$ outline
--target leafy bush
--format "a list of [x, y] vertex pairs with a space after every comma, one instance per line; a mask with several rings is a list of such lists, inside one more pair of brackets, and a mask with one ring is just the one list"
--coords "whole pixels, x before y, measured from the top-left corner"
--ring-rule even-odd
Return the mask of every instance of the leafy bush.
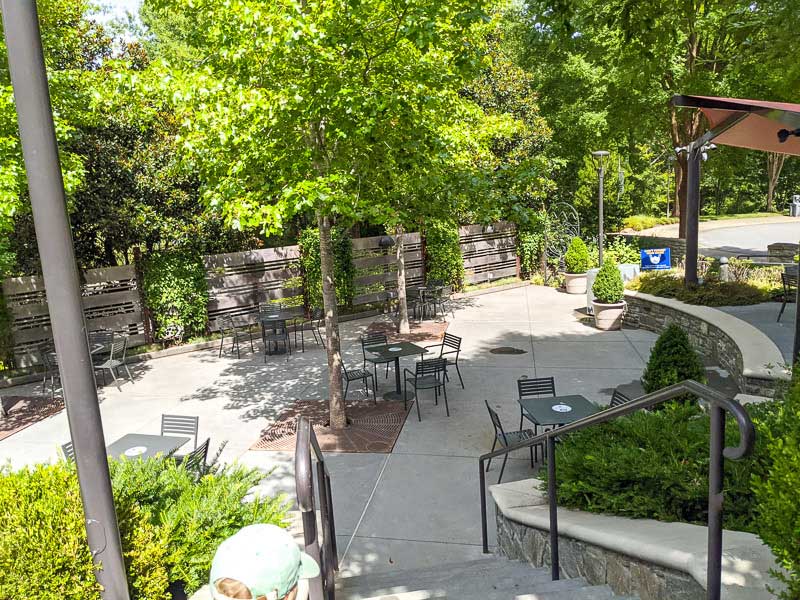
[[0, 371], [11, 368], [13, 361], [13, 347], [12, 324], [12, 316], [6, 304], [3, 294], [0, 291]]
[[462, 289], [464, 282], [464, 266], [461, 251], [458, 224], [446, 221], [432, 221], [426, 224], [425, 231], [427, 262], [427, 279], [440, 281], [447, 285], [451, 285], [458, 290]]
[[629, 243], [622, 237], [613, 237], [604, 249], [604, 258], [611, 258], [618, 264], [640, 264], [640, 252], [638, 247]]
[[[100, 589], [94, 577], [94, 567], [87, 543], [81, 500], [76, 473], [73, 466], [63, 462], [52, 465], [39, 465], [33, 469], [12, 472], [7, 468], [0, 472], [0, 520], [3, 524], [3, 534], [0, 538], [0, 564], [2, 568], [0, 579], [0, 598], [37, 598], [41, 600], [100, 600]], [[129, 497], [116, 498], [116, 509], [133, 599], [168, 600], [167, 542], [162, 529], [152, 522], [152, 515]]]
[[[701, 359], [693, 347], [685, 331], [679, 325], [671, 324], [661, 333], [652, 350], [642, 378], [642, 382], [646, 392], [650, 393], [685, 380], [690, 379], [703, 383], [706, 381], [704, 368]], [[693, 397], [689, 395], [679, 399], [689, 400]]]
[[797, 501], [797, 494], [800, 487], [800, 383], [796, 379], [784, 402], [776, 403], [776, 416], [773, 427], [758, 431], [758, 441], [763, 441], [768, 459], [768, 464], [761, 476], [753, 477], [753, 487], [757, 503], [755, 511], [759, 534], [764, 542], [769, 545], [779, 564], [787, 573], [774, 572], [775, 576], [786, 584], [787, 589], [777, 595], [784, 600], [800, 599], [800, 505]]
[[722, 282], [715, 279], [709, 279], [702, 284], [694, 287], [686, 287], [682, 278], [671, 273], [659, 272], [643, 273], [627, 284], [627, 288], [662, 297], [674, 298], [688, 304], [710, 306], [731, 306], [756, 304], [770, 300], [771, 295], [768, 291], [748, 283]]
[[[168, 600], [172, 597], [167, 591], [170, 582], [183, 581], [189, 595], [206, 582], [213, 554], [221, 541], [242, 527], [254, 523], [284, 524], [285, 508], [280, 497], [243, 502], [249, 490], [264, 477], [258, 472], [240, 468], [222, 471], [214, 470], [203, 476], [196, 475], [170, 460], [110, 462], [115, 500], [130, 588], [134, 600]], [[86, 539], [79, 488], [74, 465], [61, 462], [53, 465], [39, 465], [35, 469], [12, 472], [7, 468], [0, 472], [0, 520], [3, 524], [3, 534], [0, 538], [0, 563], [4, 572], [0, 578], [0, 598], [39, 598], [43, 600], [100, 600], [100, 591], [94, 577], [94, 568]]]
[[204, 268], [199, 256], [187, 251], [154, 253], [144, 260], [143, 271], [145, 300], [152, 313], [155, 326], [155, 335], [157, 339], [174, 339], [179, 340], [202, 335], [206, 332], [208, 317], [207, 312], [208, 294]]
[[566, 272], [572, 274], [577, 274], [586, 273], [590, 267], [590, 262], [588, 249], [584, 241], [578, 237], [573, 237], [564, 257]]
[[529, 277], [541, 270], [541, 259], [545, 249], [546, 234], [550, 227], [549, 217], [546, 211], [530, 211], [529, 218], [525, 224], [519, 224], [517, 228], [517, 254], [520, 258], [520, 268], [523, 275]]
[[[300, 249], [300, 264], [302, 269], [308, 306], [322, 309], [323, 303], [321, 265], [319, 228], [307, 228], [301, 232], [298, 241]], [[353, 262], [351, 241], [346, 231], [339, 227], [333, 227], [332, 232], [332, 248], [334, 256], [334, 281], [337, 298], [337, 304], [341, 306], [351, 306], [354, 295], [354, 288], [355, 268]]]
[[[558, 448], [558, 500], [560, 506], [633, 518], [651, 518], [667, 522], [677, 521], [707, 525], [709, 442], [709, 417], [698, 405], [672, 403], [657, 411], [643, 411], [565, 436]], [[757, 429], [755, 455], [739, 461], [725, 460], [725, 504], [723, 526], [729, 529], [756, 532], [759, 526], [754, 510], [755, 497], [751, 489], [751, 478], [760, 476], [769, 460], [760, 441], [762, 433], [774, 428], [776, 420], [772, 403], [748, 407]], [[731, 417], [726, 428], [727, 445], [738, 445], [738, 429]]]
[[592, 290], [598, 303], [605, 304], [613, 304], [621, 302], [624, 297], [624, 286], [620, 272], [617, 263], [611, 258], [605, 260], [597, 275], [593, 285]]
[[677, 223], [679, 219], [672, 217], [659, 217], [647, 215], [633, 215], [623, 219], [623, 228], [639, 231], [662, 225]]

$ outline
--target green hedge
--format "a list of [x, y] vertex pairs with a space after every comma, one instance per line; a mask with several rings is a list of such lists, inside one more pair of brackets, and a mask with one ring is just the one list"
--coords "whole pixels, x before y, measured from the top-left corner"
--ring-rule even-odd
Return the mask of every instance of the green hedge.
[[[241, 469], [211, 473], [199, 478], [171, 460], [111, 461], [112, 482], [131, 592], [133, 600], [171, 600], [167, 588], [170, 582], [183, 581], [189, 595], [206, 583], [213, 554], [221, 541], [245, 525], [256, 523], [282, 524], [285, 514], [282, 499], [267, 499], [250, 503], [242, 502], [251, 487], [263, 477], [259, 472]], [[15, 472], [0, 470], [0, 520], [3, 524], [3, 534], [0, 538], [0, 598], [36, 598], [40, 600], [100, 600], [100, 591], [93, 575], [94, 569], [87, 544], [79, 489], [74, 465], [62, 462]]]
[[180, 341], [205, 334], [208, 320], [207, 308], [208, 298], [205, 270], [199, 256], [188, 251], [175, 251], [151, 254], [144, 259], [143, 271], [145, 300], [152, 313], [156, 339], [172, 338]]
[[545, 249], [546, 236], [550, 226], [549, 215], [545, 210], [530, 211], [527, 220], [523, 223], [517, 223], [517, 229], [516, 246], [517, 254], [520, 258], [520, 268], [523, 276], [529, 277], [541, 270], [541, 259]]
[[462, 289], [464, 284], [464, 266], [460, 248], [459, 227], [457, 223], [445, 221], [430, 221], [425, 228], [426, 250], [426, 279], [440, 281], [447, 285], [451, 285], [458, 290]]
[[[298, 241], [300, 249], [300, 262], [305, 282], [305, 289], [309, 307], [323, 308], [323, 303], [320, 255], [320, 241], [318, 228], [307, 228], [301, 232]], [[355, 269], [353, 262], [351, 240], [345, 229], [335, 226], [332, 230], [332, 244], [334, 256], [334, 280], [337, 297], [337, 303], [341, 306], [352, 306], [355, 291], [354, 287]]]
[[769, 291], [749, 283], [721, 282], [715, 279], [708, 279], [701, 285], [690, 287], [685, 286], [682, 278], [667, 272], [661, 273], [653, 272], [642, 274], [628, 283], [628, 288], [661, 297], [674, 298], [688, 304], [709, 306], [713, 307], [722, 306], [751, 305], [769, 301], [771, 297]]

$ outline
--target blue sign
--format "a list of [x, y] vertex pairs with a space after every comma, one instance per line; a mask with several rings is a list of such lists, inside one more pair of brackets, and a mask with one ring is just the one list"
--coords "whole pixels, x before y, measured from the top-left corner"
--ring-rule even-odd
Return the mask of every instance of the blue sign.
[[666, 270], [671, 268], [671, 263], [670, 248], [664, 248], [660, 249], [643, 249], [640, 251], [641, 265], [641, 271], [654, 270]]

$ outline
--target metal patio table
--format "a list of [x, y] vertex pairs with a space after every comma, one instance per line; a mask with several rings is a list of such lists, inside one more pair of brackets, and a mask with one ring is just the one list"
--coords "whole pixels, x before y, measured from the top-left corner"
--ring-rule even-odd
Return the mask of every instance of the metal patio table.
[[[404, 356], [421, 355], [428, 353], [428, 350], [411, 342], [397, 342], [379, 346], [370, 346], [365, 349], [383, 359], [393, 359], [394, 363], [396, 390], [384, 393], [383, 398], [390, 401], [398, 401], [403, 399], [399, 359]], [[413, 399], [412, 395], [409, 399]]]
[[287, 311], [282, 310], [280, 311], [262, 312], [258, 313], [257, 318], [260, 325], [262, 339], [262, 343], [266, 344], [266, 338], [267, 330], [270, 326], [271, 323], [278, 321], [287, 321], [287, 332], [288, 330], [288, 321], [294, 319], [298, 315], [291, 314]]
[[138, 458], [152, 458], [159, 454], [166, 455], [176, 450], [191, 439], [190, 437], [153, 435], [147, 434], [127, 434], [107, 447], [107, 454], [112, 457], [133, 459]]
[[564, 396], [550, 396], [518, 400], [522, 409], [523, 415], [532, 422], [542, 427], [564, 425], [578, 420], [600, 411], [599, 407], [581, 395], [568, 395]]

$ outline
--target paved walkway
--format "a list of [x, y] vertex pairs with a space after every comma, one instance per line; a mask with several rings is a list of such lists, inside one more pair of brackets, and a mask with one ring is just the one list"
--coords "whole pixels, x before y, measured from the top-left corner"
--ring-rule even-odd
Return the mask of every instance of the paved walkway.
[[[462, 390], [455, 377], [448, 387], [451, 416], [446, 418], [442, 404], [434, 407], [431, 395], [422, 395], [422, 423], [412, 412], [391, 454], [329, 454], [328, 459], [332, 473], [336, 521], [343, 571], [353, 573], [411, 568], [481, 557], [477, 457], [492, 447], [492, 430], [483, 400], [488, 399], [509, 429], [517, 429], [519, 410], [516, 398], [516, 378], [554, 375], [558, 394], [580, 394], [606, 405], [615, 387], [639, 379], [656, 335], [635, 329], [604, 333], [580, 321], [583, 296], [570, 296], [552, 289], [530, 286], [461, 300], [447, 331], [464, 338], [460, 364], [466, 389]], [[200, 437], [212, 437], [212, 447], [225, 439], [230, 440], [223, 457], [273, 472], [261, 487], [261, 492], [294, 494], [292, 456], [286, 453], [248, 450], [262, 431], [292, 400], [326, 397], [324, 353], [319, 348], [285, 359], [274, 355], [265, 365], [261, 355], [219, 359], [214, 351], [203, 351], [150, 361], [135, 368], [136, 383], [101, 389], [105, 436], [110, 442], [128, 432], [158, 432], [161, 412], [200, 415]], [[16, 466], [55, 459], [58, 446], [68, 439], [66, 416], [60, 413], [0, 442], [0, 462], [8, 459]], [[343, 324], [343, 351], [348, 365], [362, 362], [358, 337], [371, 321], [365, 320]], [[525, 452], [510, 460], [503, 481], [527, 478], [533, 475]], [[510, 346], [526, 351], [516, 355], [492, 354], [491, 348]], [[379, 374], [379, 393], [392, 389], [393, 376], [386, 380]], [[499, 467], [493, 465], [488, 481], [495, 482]], [[1, 392], [10, 395], [22, 393], [15, 389]]]
[[721, 307], [719, 309], [753, 325], [767, 335], [776, 345], [782, 353], [787, 364], [791, 364], [791, 358], [795, 331], [796, 313], [796, 304], [788, 303], [779, 323], [776, 320], [782, 304], [774, 302], [769, 302], [756, 305]]

